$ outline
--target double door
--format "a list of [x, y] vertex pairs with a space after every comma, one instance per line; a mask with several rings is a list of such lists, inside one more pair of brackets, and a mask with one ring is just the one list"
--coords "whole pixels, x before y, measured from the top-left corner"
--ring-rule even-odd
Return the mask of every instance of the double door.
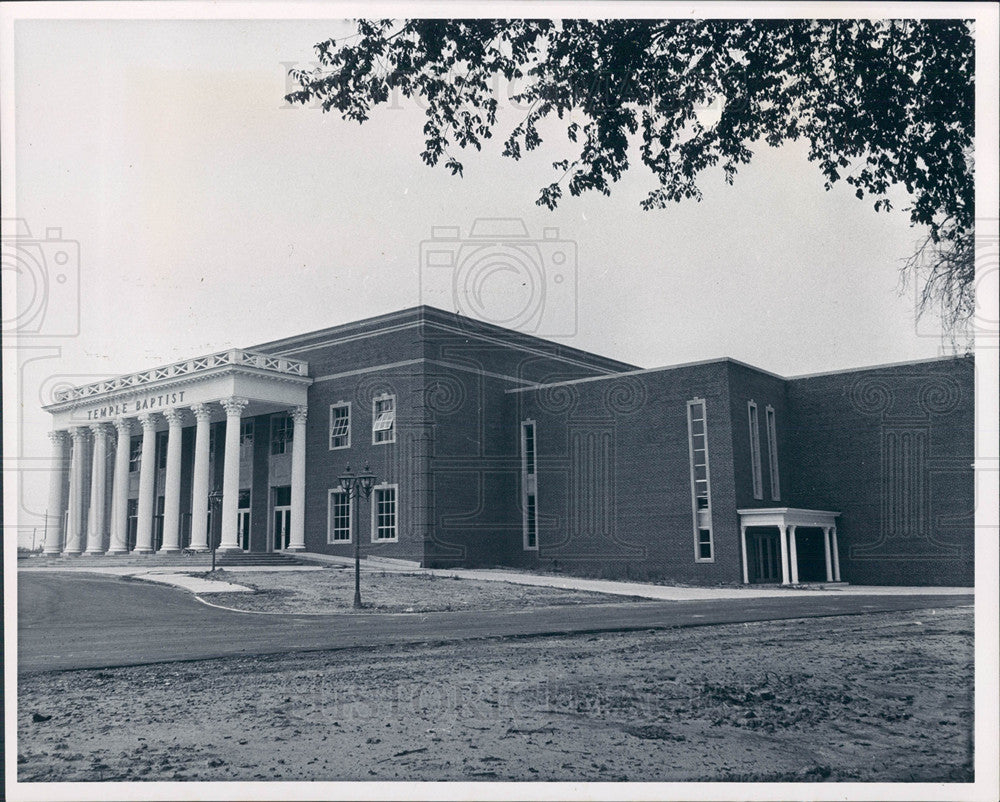
[[775, 532], [757, 534], [750, 536], [749, 541], [751, 572], [751, 582], [766, 583], [781, 583], [780, 547], [779, 534]]
[[272, 488], [272, 513], [271, 517], [272, 551], [278, 551], [287, 549], [290, 542], [291, 496], [291, 486], [280, 486]]

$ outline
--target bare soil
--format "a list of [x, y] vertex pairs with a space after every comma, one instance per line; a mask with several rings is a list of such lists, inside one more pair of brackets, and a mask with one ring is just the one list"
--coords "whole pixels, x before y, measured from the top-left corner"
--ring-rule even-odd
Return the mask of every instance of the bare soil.
[[[482, 581], [420, 573], [366, 572], [361, 575], [362, 612], [428, 612], [474, 610], [519, 609], [527, 607], [643, 601], [643, 599], [582, 591], [520, 585], [496, 581]], [[353, 613], [354, 585], [353, 569], [335, 568], [321, 571], [279, 572], [241, 572], [237, 570], [216, 571], [211, 577], [253, 588], [255, 593], [198, 594], [201, 598], [226, 607], [250, 611], [292, 613]]]
[[21, 781], [142, 780], [343, 780], [860, 781], [972, 781], [973, 615], [969, 607], [620, 634], [512, 639], [219, 660], [116, 669], [27, 674], [18, 678], [18, 775]]

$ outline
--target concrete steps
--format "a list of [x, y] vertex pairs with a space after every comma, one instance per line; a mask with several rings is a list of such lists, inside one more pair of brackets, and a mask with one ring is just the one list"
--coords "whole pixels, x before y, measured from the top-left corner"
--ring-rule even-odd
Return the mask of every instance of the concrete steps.
[[267, 566], [286, 566], [305, 565], [305, 562], [291, 555], [282, 553], [225, 552], [217, 553], [216, 558], [216, 565], [220, 567]]

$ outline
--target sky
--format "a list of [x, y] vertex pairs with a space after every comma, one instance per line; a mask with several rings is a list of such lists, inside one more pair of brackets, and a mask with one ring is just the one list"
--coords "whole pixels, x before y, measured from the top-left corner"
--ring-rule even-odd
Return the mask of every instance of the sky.
[[[79, 275], [48, 289], [39, 336], [19, 340], [17, 457], [28, 467], [20, 489], [27, 522], [45, 501], [48, 416], [39, 409], [57, 386], [83, 383], [233, 347], [243, 347], [428, 302], [448, 308], [455, 274], [424, 263], [434, 227], [457, 226], [466, 238], [475, 219], [523, 219], [538, 276], [551, 275], [553, 252], [567, 254], [561, 285], [550, 284], [541, 315], [524, 330], [646, 368], [728, 356], [786, 376], [939, 356], [944, 342], [935, 319], [915, 320], [913, 288], [900, 292], [899, 266], [922, 235], [907, 221], [905, 192], [893, 192], [894, 212], [877, 213], [842, 183], [829, 191], [802, 144], [773, 149], [761, 144], [730, 187], [716, 174], [705, 174], [702, 200], [644, 213], [638, 205], [656, 179], [637, 161], [609, 196], [565, 197], [554, 213], [534, 205], [559, 150], [544, 149], [518, 162], [500, 157], [501, 135], [479, 154], [463, 151], [464, 178], [421, 162], [423, 110], [413, 100], [378, 109], [364, 126], [283, 101], [290, 66], [309, 66], [315, 42], [352, 31], [344, 21], [102, 21], [18, 20], [14, 29], [15, 214], [29, 226], [36, 249], [51, 253], [57, 239], [79, 243]], [[509, 274], [492, 274], [483, 286], [487, 311], [497, 321], [527, 290]], [[32, 303], [32, 290], [21, 285], [18, 305]], [[519, 111], [504, 104], [501, 122], [513, 120]]]

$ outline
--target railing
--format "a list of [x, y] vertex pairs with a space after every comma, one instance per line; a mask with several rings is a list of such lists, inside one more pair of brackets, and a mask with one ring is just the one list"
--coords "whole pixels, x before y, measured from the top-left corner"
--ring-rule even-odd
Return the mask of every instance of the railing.
[[223, 352], [186, 360], [169, 365], [55, 392], [54, 397], [57, 402], [83, 399], [134, 387], [140, 387], [161, 380], [191, 375], [227, 366], [249, 367], [278, 374], [304, 377], [308, 375], [308, 362], [239, 349], [232, 349]]

